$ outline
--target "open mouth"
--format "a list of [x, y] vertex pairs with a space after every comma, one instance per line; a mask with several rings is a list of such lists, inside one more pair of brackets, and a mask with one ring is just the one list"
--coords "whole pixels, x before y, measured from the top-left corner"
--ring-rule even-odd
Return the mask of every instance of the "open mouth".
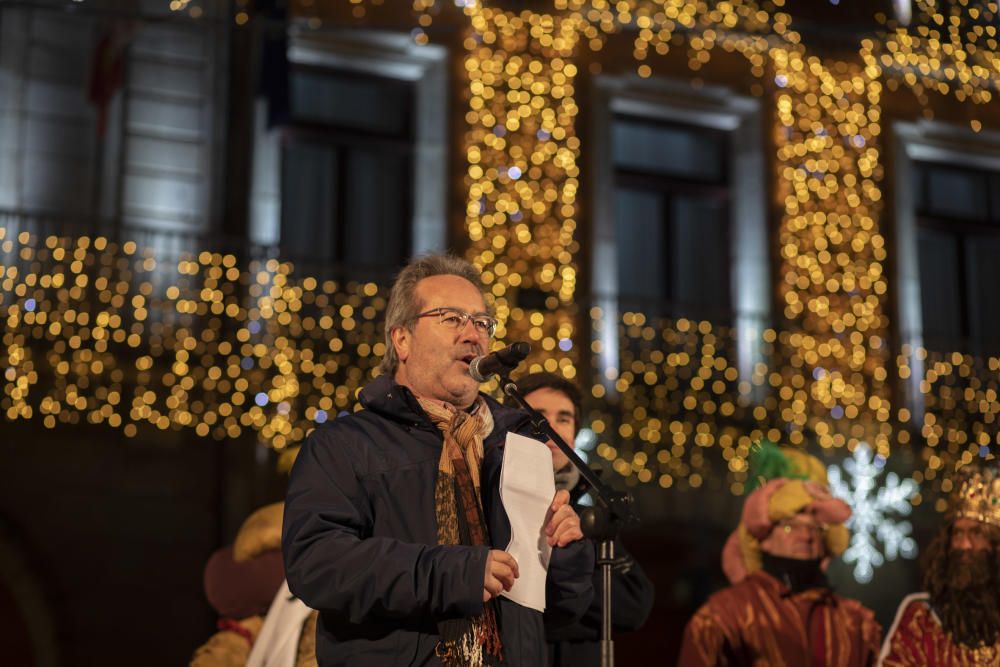
[[472, 360], [476, 358], [475, 354], [470, 353], [459, 358], [459, 361], [467, 367], [470, 365]]

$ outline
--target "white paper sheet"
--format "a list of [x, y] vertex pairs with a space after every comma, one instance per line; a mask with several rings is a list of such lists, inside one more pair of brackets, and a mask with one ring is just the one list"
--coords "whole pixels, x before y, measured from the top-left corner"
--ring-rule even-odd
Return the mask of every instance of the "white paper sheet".
[[510, 591], [500, 594], [522, 605], [543, 612], [545, 608], [545, 587], [548, 565], [552, 549], [548, 544], [544, 531], [545, 521], [555, 493], [555, 486], [551, 452], [545, 444], [518, 434], [508, 433], [506, 441], [500, 483], [500, 496], [511, 525], [511, 540], [506, 550], [518, 563], [519, 575]]

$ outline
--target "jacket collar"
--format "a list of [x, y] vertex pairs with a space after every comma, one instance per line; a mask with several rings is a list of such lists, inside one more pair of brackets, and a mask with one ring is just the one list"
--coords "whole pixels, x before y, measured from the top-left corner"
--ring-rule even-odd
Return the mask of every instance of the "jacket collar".
[[[381, 375], [364, 387], [360, 394], [360, 401], [363, 407], [386, 418], [416, 426], [437, 430], [408, 387], [398, 384], [389, 375]], [[528, 416], [520, 410], [503, 405], [487, 394], [480, 393], [493, 415], [495, 427], [493, 433], [500, 433], [512, 430], [520, 430], [528, 421]]]
[[361, 404], [365, 409], [371, 410], [386, 418], [414, 425], [432, 425], [429, 418], [419, 405], [418, 401], [407, 387], [397, 384], [391, 376], [381, 375], [364, 387], [359, 396]]

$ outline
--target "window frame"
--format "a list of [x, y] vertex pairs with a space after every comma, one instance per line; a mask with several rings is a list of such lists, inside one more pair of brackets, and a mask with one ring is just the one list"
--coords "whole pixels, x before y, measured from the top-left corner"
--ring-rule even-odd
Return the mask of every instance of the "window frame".
[[[352, 152], [358, 149], [375, 150], [380, 154], [401, 156], [406, 160], [405, 172], [412, 175], [415, 170], [416, 138], [416, 93], [413, 82], [372, 74], [365, 74], [350, 70], [309, 64], [291, 64], [293, 77], [295, 71], [304, 71], [313, 74], [358, 79], [376, 79], [394, 86], [406, 87], [412, 113], [408, 114], [406, 133], [386, 134], [334, 124], [297, 120], [294, 109], [290, 109], [289, 120], [281, 127], [279, 163], [282, 203], [284, 199], [285, 162], [287, 147], [294, 145], [332, 147], [338, 167], [336, 174], [337, 194], [349, 193], [347, 165]], [[400, 238], [401, 255], [390, 258], [388, 264], [376, 266], [365, 266], [353, 264], [349, 261], [352, 251], [347, 247], [348, 197], [338, 196], [336, 200], [332, 233], [332, 247], [321, 256], [296, 256], [281, 245], [283, 256], [315, 266], [317, 270], [333, 268], [333, 277], [344, 278], [351, 276], [390, 274], [396, 266], [405, 262], [413, 237], [412, 221], [416, 205], [412, 179], [403, 178], [403, 191], [399, 193], [403, 203], [400, 213], [400, 225], [396, 231]], [[284, 205], [278, 221], [281, 229], [286, 228]]]
[[[943, 339], [924, 342], [940, 348], [937, 352], [951, 352], [946, 347], [957, 347], [960, 351], [973, 350], [987, 354], [1000, 352], [998, 348], [990, 349], [988, 341], [978, 339], [973, 333], [973, 312], [975, 304], [971, 303], [968, 248], [967, 244], [978, 237], [990, 236], [1000, 239], [1000, 208], [991, 194], [993, 184], [1000, 184], [1000, 170], [975, 169], [968, 166], [920, 160], [912, 163], [919, 176], [919, 195], [916, 199], [915, 218], [918, 234], [925, 229], [946, 235], [956, 242], [959, 323], [959, 339], [950, 341]], [[950, 214], [937, 213], [926, 207], [930, 173], [933, 168], [946, 168], [953, 171], [985, 177], [986, 219]], [[926, 320], [922, 318], [921, 327], [926, 330]]]
[[[970, 129], [941, 122], [924, 120], [915, 122], [896, 120], [891, 125], [891, 176], [894, 194], [892, 202], [895, 257], [893, 276], [896, 287], [894, 298], [894, 334], [899, 343], [901, 354], [907, 355], [911, 371], [908, 379], [900, 382], [905, 395], [902, 401], [910, 411], [912, 424], [919, 426], [923, 417], [924, 401], [919, 382], [925, 377], [926, 361], [915, 351], [925, 347], [920, 265], [918, 246], [922, 215], [919, 207], [921, 196], [917, 189], [914, 173], [918, 163], [938, 165], [956, 169], [973, 169], [977, 171], [1000, 172], [1000, 133], [987, 131], [974, 132]], [[989, 199], [990, 212], [994, 215], [998, 213], [997, 194], [991, 192]], [[962, 353], [980, 354], [973, 344]], [[970, 323], [967, 312], [962, 319]], [[973, 342], [966, 338], [962, 344]]]
[[[592, 277], [591, 302], [601, 310], [601, 319], [593, 334], [601, 349], [595, 360], [596, 377], [611, 392], [620, 360], [618, 323], [623, 309], [618, 297], [613, 164], [610, 127], [613, 115], [637, 115], [655, 120], [718, 130], [729, 135], [726, 169], [729, 193], [728, 224], [729, 309], [738, 342], [737, 363], [739, 372], [749, 377], [755, 364], [764, 360], [761, 336], [770, 325], [773, 306], [772, 289], [772, 255], [768, 200], [771, 186], [764, 146], [766, 131], [760, 99], [741, 95], [724, 86], [705, 86], [693, 90], [688, 82], [663, 78], [639, 79], [633, 76], [600, 74], [592, 78], [588, 165], [593, 176], [591, 192], [592, 227], [590, 264]], [[754, 389], [754, 397], [766, 390]]]
[[[288, 30], [288, 61], [291, 68], [334, 70], [368, 78], [375, 77], [394, 80], [413, 87], [412, 112], [408, 129], [410, 141], [400, 141], [398, 137], [376, 136], [369, 132], [343, 128], [332, 130], [326, 124], [291, 120], [286, 127], [268, 127], [266, 102], [258, 99], [255, 120], [253, 183], [251, 189], [251, 239], [255, 244], [276, 249], [280, 246], [282, 157], [283, 142], [328, 137], [340, 139], [346, 145], [369, 146], [374, 141], [387, 150], [406, 150], [412, 162], [409, 176], [405, 180], [408, 195], [405, 230], [404, 255], [415, 255], [444, 250], [447, 244], [449, 188], [450, 184], [447, 92], [450, 79], [448, 50], [440, 45], [416, 45], [408, 34], [353, 28], [311, 28], [302, 20], [293, 20]], [[391, 278], [382, 269], [382, 275], [371, 275], [376, 280]]]
[[[659, 174], [616, 165], [612, 162], [613, 192], [617, 194], [621, 189], [656, 194], [661, 202], [663, 237], [662, 257], [668, 259], [677, 247], [675, 218], [671, 206], [678, 195], [697, 194], [699, 198], [720, 201], [723, 205], [723, 213], [727, 222], [723, 231], [724, 240], [723, 247], [727, 250], [732, 247], [731, 187], [726, 176], [716, 179], [690, 177], [672, 174]], [[721, 279], [725, 288], [725, 303], [719, 311], [710, 308], [690, 310], [691, 304], [680, 303], [676, 285], [669, 271], [664, 274], [663, 297], [654, 301], [637, 295], [623, 294], [620, 288], [617, 294], [618, 300], [629, 308], [640, 307], [656, 315], [673, 318], [710, 319], [720, 324], [729, 325], [735, 317], [733, 306], [732, 272], [727, 251]], [[710, 133], [717, 135], [722, 147], [720, 174], [730, 175], [731, 135], [720, 129], [626, 113], [612, 113], [612, 123], [622, 121], [660, 128], [667, 128], [702, 134]]]

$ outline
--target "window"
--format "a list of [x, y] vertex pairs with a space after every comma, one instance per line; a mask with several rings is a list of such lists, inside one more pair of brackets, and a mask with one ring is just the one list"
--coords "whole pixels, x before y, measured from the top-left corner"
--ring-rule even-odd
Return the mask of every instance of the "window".
[[290, 75], [291, 123], [285, 132], [281, 147], [281, 244], [284, 255], [307, 263], [343, 269], [358, 278], [377, 277], [402, 263], [410, 248], [410, 223], [413, 214], [414, 88], [413, 82], [346, 71], [297, 64]]
[[618, 294], [621, 307], [639, 309], [652, 314], [726, 321], [731, 313], [729, 262], [730, 257], [728, 168], [729, 132], [619, 114], [612, 119], [611, 146], [614, 174], [614, 213], [617, 244]]
[[996, 295], [1000, 280], [1000, 172], [918, 161], [913, 168], [923, 337], [926, 347], [939, 351], [953, 351], [994, 353], [1000, 350], [1000, 302]]
[[0, 11], [0, 208], [20, 212], [69, 216], [89, 216], [94, 212], [96, 135], [95, 116], [90, 106], [84, 104], [88, 72], [87, 65], [94, 51], [94, 24], [86, 17], [71, 18], [42, 10], [2, 7]]
[[621, 363], [621, 352], [627, 341], [618, 334], [624, 313], [640, 312], [661, 326], [671, 326], [672, 319], [689, 318], [731, 327], [738, 346], [735, 365], [746, 376], [761, 359], [762, 349], [756, 342], [770, 322], [771, 296], [763, 127], [759, 100], [742, 96], [725, 87], [706, 86], [693, 90], [688, 82], [663, 79], [637, 80], [630, 76], [599, 75], [594, 78], [589, 143], [593, 222], [592, 251], [592, 301], [601, 314], [594, 331], [602, 350], [596, 360], [600, 381], [610, 388]]
[[[67, 232], [69, 224], [93, 231], [117, 230], [161, 253], [175, 252], [211, 230], [217, 215], [213, 186], [220, 174], [218, 129], [221, 122], [223, 69], [218, 65], [228, 46], [212, 25], [217, 10], [206, 6], [204, 22], [166, 22], [158, 19], [171, 11], [167, 7], [136, 9], [131, 20], [103, 20], [84, 5], [71, 16], [52, 7], [0, 8], [0, 208], [21, 216], [40, 233]], [[112, 69], [95, 66], [109, 60], [123, 67], [123, 80], [117, 83]], [[90, 98], [90, 86], [96, 84], [108, 94], [101, 104]]]

